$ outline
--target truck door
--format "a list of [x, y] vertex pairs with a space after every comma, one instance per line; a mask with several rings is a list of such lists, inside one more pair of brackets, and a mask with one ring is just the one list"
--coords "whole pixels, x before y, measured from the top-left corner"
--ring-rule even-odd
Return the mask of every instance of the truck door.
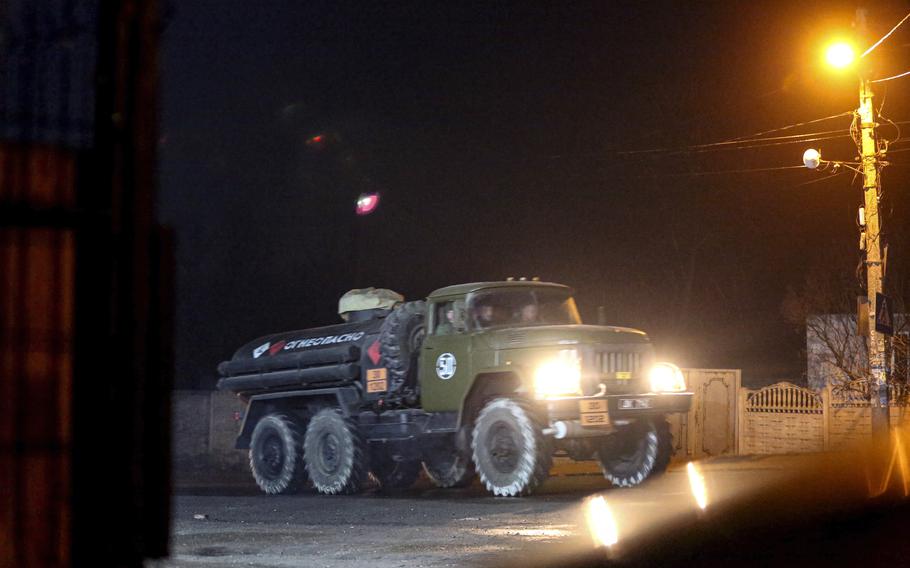
[[419, 372], [422, 408], [428, 411], [457, 411], [465, 394], [471, 383], [470, 337], [466, 330], [465, 301], [460, 300], [437, 300], [429, 306], [429, 319], [427, 333], [421, 350]]

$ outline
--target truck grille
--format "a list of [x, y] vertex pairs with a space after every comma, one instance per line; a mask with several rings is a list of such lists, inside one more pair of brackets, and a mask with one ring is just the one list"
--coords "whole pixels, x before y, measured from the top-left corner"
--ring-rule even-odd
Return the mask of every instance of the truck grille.
[[603, 373], [631, 372], [636, 373], [642, 369], [642, 353], [638, 352], [603, 352], [597, 354], [596, 366]]

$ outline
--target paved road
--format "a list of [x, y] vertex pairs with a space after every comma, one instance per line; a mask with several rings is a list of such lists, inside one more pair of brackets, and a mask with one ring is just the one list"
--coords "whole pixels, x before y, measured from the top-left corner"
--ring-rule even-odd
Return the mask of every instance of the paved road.
[[[373, 568], [399, 567], [522, 564], [525, 557], [539, 562], [548, 555], [593, 548], [584, 513], [585, 498], [602, 493], [619, 517], [620, 533], [627, 534], [665, 522], [677, 515], [692, 514], [696, 509], [685, 467], [675, 467], [663, 476], [635, 489], [608, 490], [602, 477], [552, 477], [534, 496], [525, 498], [492, 498], [477, 486], [462, 490], [439, 490], [422, 481], [412, 490], [387, 495], [373, 490], [357, 496], [321, 496], [310, 491], [299, 495], [273, 497], [259, 494], [253, 488], [213, 489], [182, 489], [174, 500], [172, 558], [158, 565], [168, 567], [250, 566], [257, 567], [312, 566], [316, 567], [369, 566]], [[702, 468], [715, 497], [769, 482], [787, 468], [786, 458], [717, 460], [705, 463]]]

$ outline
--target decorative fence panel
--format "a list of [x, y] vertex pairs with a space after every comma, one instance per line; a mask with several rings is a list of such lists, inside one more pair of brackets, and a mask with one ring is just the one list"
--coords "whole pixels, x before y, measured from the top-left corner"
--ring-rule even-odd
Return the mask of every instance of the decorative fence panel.
[[740, 389], [739, 436], [739, 454], [766, 454], [822, 451], [825, 447], [825, 404], [821, 397], [810, 391], [788, 383], [778, 383], [759, 390]]
[[[737, 428], [740, 454], [800, 453], [839, 449], [868, 440], [871, 436], [871, 410], [869, 402], [858, 396], [850, 393], [834, 394], [830, 388], [819, 393], [790, 383], [782, 382], [758, 390], [740, 389], [737, 422]], [[903, 393], [892, 386], [891, 422], [893, 426], [901, 425], [910, 426], [910, 408]]]

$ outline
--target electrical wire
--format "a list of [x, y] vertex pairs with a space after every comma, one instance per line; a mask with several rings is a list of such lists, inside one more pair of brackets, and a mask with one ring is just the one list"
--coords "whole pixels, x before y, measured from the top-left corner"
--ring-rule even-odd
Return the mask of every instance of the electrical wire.
[[747, 173], [774, 171], [798, 169], [805, 169], [805, 165], [795, 165], [793, 166], [783, 166], [759, 168], [742, 169], [736, 170], [722, 170], [702, 172], [683, 172], [660, 174], [655, 174], [640, 176], [637, 177], [669, 177], [692, 176]]
[[793, 189], [804, 186], [822, 182], [846, 174], [848, 170], [844, 170], [827, 175], [820, 178], [815, 179], [792, 186]]
[[909, 13], [902, 19], [887, 33], [870, 47], [860, 56], [860, 60], [865, 57], [875, 49], [891, 35], [910, 17], [910, 13]]
[[870, 81], [870, 83], [879, 83], [888, 81], [900, 78], [905, 76], [910, 75], [910, 70], [902, 73], [892, 76], [886, 78], [878, 79]]
[[721, 147], [717, 144], [707, 145], [699, 147], [671, 152], [671, 154], [700, 153], [717, 150], [737, 150], [759, 148], [803, 143], [849, 137], [850, 135], [840, 130], [841, 134], [798, 139], [778, 142], [760, 143], [754, 143], [745, 145], [733, 146], [725, 146]]
[[729, 141], [736, 141], [763, 136], [766, 134], [787, 130], [807, 125], [825, 121], [853, 114], [853, 110], [825, 117], [793, 124], [748, 135], [737, 138], [730, 139]]
[[825, 121], [855, 114], [854, 110], [784, 126], [718, 142], [688, 146], [680, 148], [658, 148], [622, 151], [615, 152], [620, 155], [629, 155], [651, 153], [680, 152], [687, 150], [718, 146], [724, 146], [782, 139], [807, 137], [838, 132], [843, 130], [836, 130], [801, 134], [779, 137], [765, 137], [765, 135]]
[[690, 152], [700, 152], [715, 149], [740, 149], [808, 142], [844, 137], [849, 135], [847, 130], [839, 129], [794, 135], [753, 139], [732, 140], [712, 143], [700, 144], [676, 148], [658, 148], [620, 151], [614, 152], [619, 155], [629, 155], [653, 153], [667, 153], [676, 154]]

